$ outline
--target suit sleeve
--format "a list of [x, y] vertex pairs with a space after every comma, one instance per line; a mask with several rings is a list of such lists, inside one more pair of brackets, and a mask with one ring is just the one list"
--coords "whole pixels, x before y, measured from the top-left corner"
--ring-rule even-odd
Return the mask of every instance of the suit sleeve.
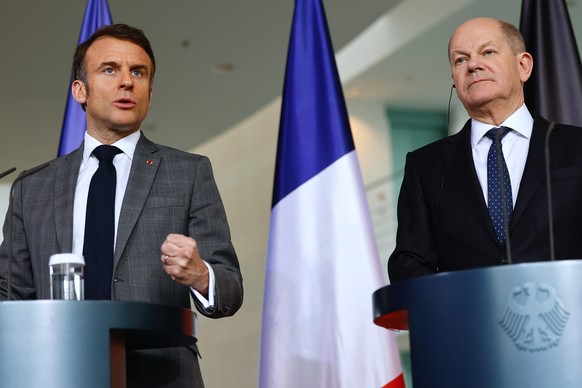
[[226, 215], [213, 175], [211, 164], [208, 158], [203, 157], [198, 164], [196, 177], [190, 210], [189, 232], [191, 237], [197, 241], [201, 257], [211, 266], [215, 276], [215, 303], [212, 309], [205, 309], [197, 298], [193, 298], [197, 310], [204, 315], [213, 318], [219, 318], [233, 315], [242, 305], [243, 295], [242, 277], [238, 260], [232, 243]]
[[[34, 279], [32, 273], [30, 255], [24, 230], [22, 195], [22, 182], [18, 182], [14, 189], [14, 197], [12, 205], [12, 266], [11, 277], [12, 299], [35, 299], [36, 295]], [[8, 284], [7, 276], [9, 264], [8, 259], [8, 242], [10, 226], [10, 208], [6, 216], [3, 229], [4, 240], [0, 248], [0, 300], [7, 300]]]
[[406, 160], [404, 177], [399, 197], [397, 210], [398, 216], [398, 227], [396, 239], [396, 246], [388, 261], [388, 269], [390, 280], [393, 282], [424, 275], [436, 273], [438, 261], [434, 241], [428, 204], [428, 200], [425, 195], [418, 172], [415, 158], [413, 153], [408, 153]]

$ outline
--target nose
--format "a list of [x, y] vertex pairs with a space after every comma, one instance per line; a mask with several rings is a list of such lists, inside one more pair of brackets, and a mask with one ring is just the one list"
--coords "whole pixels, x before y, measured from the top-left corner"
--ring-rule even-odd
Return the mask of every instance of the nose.
[[467, 64], [469, 73], [472, 73], [479, 70], [483, 70], [482, 64], [481, 63], [478, 59], [477, 57], [472, 57], [468, 60], [468, 64]]
[[133, 81], [132, 77], [130, 73], [122, 73], [122, 75], [120, 81], [120, 88], [123, 89], [129, 89], [133, 88]]

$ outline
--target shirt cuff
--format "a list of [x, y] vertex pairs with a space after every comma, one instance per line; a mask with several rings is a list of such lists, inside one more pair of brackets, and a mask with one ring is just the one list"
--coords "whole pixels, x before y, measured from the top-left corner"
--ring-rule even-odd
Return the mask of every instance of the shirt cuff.
[[210, 309], [214, 308], [215, 302], [215, 278], [213, 270], [209, 264], [204, 261], [204, 263], [207, 267], [209, 272], [208, 298], [207, 299], [201, 294], [193, 288], [190, 288], [192, 292], [195, 297], [202, 305], [206, 309]]

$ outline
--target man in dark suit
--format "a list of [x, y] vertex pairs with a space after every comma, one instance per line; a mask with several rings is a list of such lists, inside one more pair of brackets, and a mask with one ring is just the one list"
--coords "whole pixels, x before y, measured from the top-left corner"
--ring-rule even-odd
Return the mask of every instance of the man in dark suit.
[[[541, 117], [533, 118], [524, 103], [523, 85], [532, 73], [533, 59], [526, 51], [521, 33], [512, 25], [495, 19], [479, 18], [462, 23], [454, 32], [449, 43], [449, 57], [454, 85], [459, 98], [471, 118], [460, 132], [407, 154], [404, 178], [398, 202], [398, 227], [396, 247], [389, 259], [388, 270], [392, 282], [440, 272], [505, 264], [548, 260], [551, 256], [544, 151], [545, 136], [550, 124]], [[557, 124], [551, 135], [550, 152], [555, 254], [558, 259], [582, 258], [582, 128]], [[496, 203], [504, 204], [489, 190], [495, 187], [495, 180], [500, 180], [499, 165], [505, 165], [510, 179], [505, 189], [505, 217]], [[501, 151], [505, 161], [488, 171], [488, 162], [498, 161], [496, 151]], [[492, 147], [496, 140], [500, 141], [498, 147]]]
[[[90, 219], [85, 217], [91, 179], [100, 164], [92, 150], [102, 145], [116, 145], [118, 154], [112, 160], [116, 170], [115, 209], [115, 241], [112, 259], [112, 273], [107, 280], [106, 295], [94, 298], [148, 302], [190, 308], [192, 298], [198, 311], [207, 317], [218, 318], [233, 315], [241, 306], [243, 298], [242, 278], [237, 257], [231, 242], [226, 216], [213, 176], [210, 163], [207, 158], [152, 143], [139, 131], [149, 109], [155, 68], [155, 60], [148, 40], [141, 30], [125, 25], [114, 25], [102, 28], [76, 50], [74, 60], [72, 94], [86, 111], [87, 127], [84, 143], [70, 154], [54, 160], [45, 168], [19, 182], [15, 187], [12, 224], [13, 229], [12, 254], [13, 259], [12, 294], [13, 299], [50, 299], [48, 261], [52, 254], [64, 252], [83, 253], [86, 225]], [[128, 355], [128, 385], [135, 387], [203, 387], [198, 361], [198, 350], [195, 345], [188, 348], [174, 348], [155, 351], [135, 352]], [[8, 244], [5, 240], [0, 249], [0, 298], [5, 299], [7, 295], [6, 283]], [[86, 276], [94, 269], [87, 265]], [[7, 236], [6, 222], [3, 234]]]

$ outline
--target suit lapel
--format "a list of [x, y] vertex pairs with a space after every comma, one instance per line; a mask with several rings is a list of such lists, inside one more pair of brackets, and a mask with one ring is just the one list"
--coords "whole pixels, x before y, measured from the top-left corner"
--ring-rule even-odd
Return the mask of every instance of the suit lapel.
[[56, 232], [58, 244], [62, 252], [72, 252], [73, 222], [73, 209], [75, 192], [80, 165], [82, 161], [83, 149], [83, 144], [78, 149], [56, 161], [54, 195], [54, 208]]
[[126, 191], [124, 197], [119, 220], [114, 260], [114, 270], [119, 261], [134, 227], [144, 207], [159, 167], [161, 156], [157, 151], [157, 146], [149, 140], [142, 134], [136, 147], [128, 180]]
[[457, 192], [463, 193], [462, 198], [467, 204], [467, 210], [476, 214], [476, 217], [493, 240], [496, 241], [495, 233], [490, 220], [489, 214], [480, 183], [475, 170], [471, 147], [471, 121], [469, 119], [457, 136], [448, 139], [446, 146], [441, 150], [441, 154], [451, 174], [451, 183]]
[[[537, 117], [534, 122], [527, 159], [514, 211], [511, 222], [510, 227], [516, 224], [527, 208], [529, 203], [543, 181], [545, 175], [545, 138], [549, 123], [544, 119]], [[550, 151], [551, 159], [555, 159], [559, 149], [562, 145], [562, 140], [558, 137], [553, 137], [550, 143]]]

